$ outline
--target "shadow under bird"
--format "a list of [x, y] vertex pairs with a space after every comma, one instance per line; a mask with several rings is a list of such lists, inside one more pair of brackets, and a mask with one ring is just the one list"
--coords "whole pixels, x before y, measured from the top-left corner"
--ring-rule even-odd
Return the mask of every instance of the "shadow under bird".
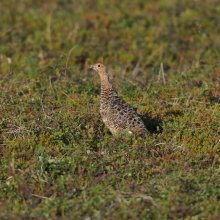
[[135, 109], [118, 96], [117, 92], [113, 87], [109, 80], [109, 77], [107, 69], [103, 64], [98, 63], [89, 67], [98, 73], [100, 77], [101, 81], [101, 85], [100, 108], [100, 113], [103, 121], [114, 136], [123, 132], [128, 132], [140, 136], [142, 136], [149, 132], [148, 131], [139, 115], [137, 113]]

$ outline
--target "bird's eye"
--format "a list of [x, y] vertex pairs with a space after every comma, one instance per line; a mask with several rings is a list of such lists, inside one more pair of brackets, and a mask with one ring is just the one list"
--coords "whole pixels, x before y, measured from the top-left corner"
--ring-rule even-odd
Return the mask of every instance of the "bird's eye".
[[100, 67], [100, 65], [97, 66]]

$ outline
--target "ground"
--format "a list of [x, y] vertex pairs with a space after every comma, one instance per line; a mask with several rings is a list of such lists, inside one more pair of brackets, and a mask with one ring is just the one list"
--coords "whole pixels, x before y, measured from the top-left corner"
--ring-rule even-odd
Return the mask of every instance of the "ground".
[[[219, 22], [220, 6], [218, 0], [190, 1], [166, 0], [152, 1], [137, 0], [130, 4], [126, 1], [57, 1], [41, 1], [25, 0], [17, 2], [2, 0], [0, 4], [0, 159], [0, 219], [189, 219], [216, 220], [220, 218], [220, 78], [220, 26]], [[145, 140], [126, 134], [122, 137], [113, 137], [101, 120], [99, 110], [100, 80], [98, 74], [88, 70], [89, 66], [97, 62], [103, 62], [111, 71], [111, 79], [120, 96], [137, 109], [151, 133]]]

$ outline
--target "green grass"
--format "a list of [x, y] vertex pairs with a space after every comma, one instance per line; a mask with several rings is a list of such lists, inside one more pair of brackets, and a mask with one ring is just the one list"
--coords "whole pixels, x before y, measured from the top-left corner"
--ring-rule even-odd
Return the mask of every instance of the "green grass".
[[[220, 215], [220, 61], [219, 21], [220, 7], [218, 0], [190, 1], [166, 0], [154, 1], [137, 0], [130, 4], [126, 1], [81, 1], [45, 1], [39, 2], [23, 0], [19, 2], [2, 0], [0, 4], [0, 162], [0, 219], [7, 219], [188, 219], [218, 220]], [[146, 141], [128, 135], [122, 138], [113, 137], [103, 124], [99, 114], [100, 79], [95, 72], [88, 71], [88, 67], [99, 60], [111, 69], [113, 82], [120, 95], [128, 102], [136, 107], [152, 134]], [[161, 77], [160, 69], [161, 62], [164, 67], [165, 82]]]

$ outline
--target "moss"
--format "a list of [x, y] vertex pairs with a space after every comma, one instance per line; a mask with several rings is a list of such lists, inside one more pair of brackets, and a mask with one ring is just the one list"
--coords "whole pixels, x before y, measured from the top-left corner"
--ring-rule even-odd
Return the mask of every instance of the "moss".
[[[139, 0], [127, 5], [127, 1], [96, 2], [56, 1], [43, 3], [25, 0], [16, 4], [6, 1], [0, 2], [1, 24], [0, 67], [0, 158], [0, 203], [0, 219], [32, 218], [53, 219], [64, 218], [121, 219], [216, 219], [220, 216], [219, 203], [220, 193], [219, 170], [220, 160], [219, 155], [219, 102], [220, 98], [219, 91], [219, 17], [220, 7], [217, 0], [206, 0], [199, 4], [195, 1], [147, 1]], [[139, 139], [132, 136], [113, 137], [103, 124], [99, 114], [99, 103], [100, 83], [98, 75], [88, 71], [88, 67], [98, 61], [104, 62], [111, 71], [113, 83], [123, 98], [137, 108], [152, 135], [145, 140]], [[162, 77], [161, 62], [163, 65], [165, 78]]]

